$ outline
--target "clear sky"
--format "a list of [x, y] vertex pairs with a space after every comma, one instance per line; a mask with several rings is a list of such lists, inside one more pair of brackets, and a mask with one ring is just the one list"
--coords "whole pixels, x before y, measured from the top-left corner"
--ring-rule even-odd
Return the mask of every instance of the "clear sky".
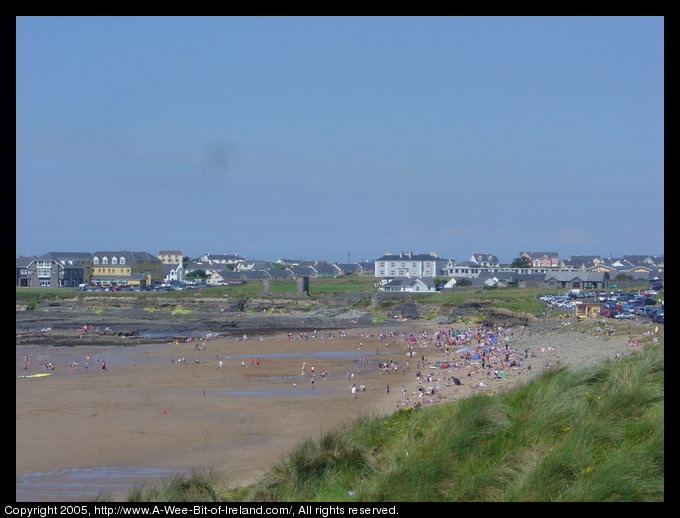
[[664, 24], [663, 17], [18, 17], [16, 25], [16, 255], [39, 255], [51, 251], [135, 250], [182, 249], [186, 255], [233, 253], [256, 259], [295, 258], [345, 262], [376, 259], [386, 251], [438, 252], [440, 257], [466, 260], [474, 252], [490, 252], [509, 263], [522, 251], [558, 251], [561, 259], [574, 255], [663, 254]]

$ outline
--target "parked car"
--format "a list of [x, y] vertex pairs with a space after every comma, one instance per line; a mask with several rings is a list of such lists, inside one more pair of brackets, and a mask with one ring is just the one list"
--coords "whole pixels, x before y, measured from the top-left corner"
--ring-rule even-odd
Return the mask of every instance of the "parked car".
[[621, 319], [634, 319], [635, 317], [632, 313], [622, 312], [615, 315], [614, 318]]

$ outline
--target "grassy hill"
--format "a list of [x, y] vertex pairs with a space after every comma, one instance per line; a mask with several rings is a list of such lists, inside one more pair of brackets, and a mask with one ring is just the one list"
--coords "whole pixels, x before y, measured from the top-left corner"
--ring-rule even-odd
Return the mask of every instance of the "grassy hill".
[[510, 392], [490, 394], [398, 412], [390, 416], [363, 418], [339, 430], [306, 441], [250, 487], [233, 488], [218, 474], [207, 471], [173, 479], [162, 487], [139, 488], [129, 495], [129, 501], [282, 501], [355, 502], [444, 501], [461, 502], [484, 501], [572, 501], [593, 502], [616, 501], [662, 501], [664, 497], [664, 352], [662, 343], [648, 346], [632, 356], [583, 369], [557, 368]]

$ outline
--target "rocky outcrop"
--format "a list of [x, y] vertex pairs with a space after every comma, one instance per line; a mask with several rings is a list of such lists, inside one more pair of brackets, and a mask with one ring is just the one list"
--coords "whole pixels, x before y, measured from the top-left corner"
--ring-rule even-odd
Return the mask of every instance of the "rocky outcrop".
[[447, 316], [446, 323], [455, 323], [473, 316], [482, 316], [482, 325], [490, 327], [500, 326], [509, 327], [514, 327], [522, 325], [530, 325], [536, 321], [536, 317], [526, 313], [521, 313], [501, 308], [494, 307], [491, 301], [470, 300], [463, 303], [452, 309]]
[[[481, 317], [484, 324], [510, 326], [529, 325], [535, 317], [497, 308], [490, 301], [468, 300], [442, 314], [442, 307], [430, 302], [424, 305], [417, 302], [408, 294], [384, 294], [380, 292], [352, 292], [328, 294], [311, 298], [259, 297], [248, 298], [230, 297], [211, 298], [193, 294], [189, 296], [155, 296], [113, 297], [87, 296], [38, 302], [29, 308], [20, 308], [17, 303], [16, 319], [17, 333], [38, 343], [73, 343], [73, 336], [77, 338], [84, 324], [104, 330], [87, 338], [103, 345], [136, 342], [142, 333], [159, 332], [167, 338], [175, 333], [179, 336], [188, 331], [230, 334], [249, 332], [269, 332], [298, 329], [331, 329], [378, 325], [386, 320], [375, 319], [376, 315], [387, 314], [388, 320], [394, 318], [416, 320], [423, 318], [444, 324], [460, 322], [473, 315]], [[32, 332], [51, 327], [51, 332], [36, 334]], [[63, 340], [56, 335], [65, 334]]]

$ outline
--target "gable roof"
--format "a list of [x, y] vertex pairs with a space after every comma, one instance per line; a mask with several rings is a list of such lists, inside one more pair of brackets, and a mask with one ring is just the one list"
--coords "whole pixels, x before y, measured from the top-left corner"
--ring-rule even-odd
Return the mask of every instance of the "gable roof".
[[548, 282], [552, 280], [559, 282], [570, 282], [576, 280], [587, 282], [603, 282], [608, 274], [608, 272], [590, 271], [577, 271], [569, 272], [560, 271], [556, 272], [552, 272], [546, 273], [544, 281]]
[[49, 252], [44, 254], [37, 258], [37, 260], [46, 261], [81, 263], [84, 261], [88, 261], [92, 258], [92, 254], [85, 252]]
[[313, 267], [317, 272], [321, 274], [321, 273], [333, 275], [338, 275], [343, 272], [337, 267], [338, 266], [325, 264], [323, 265], [317, 265]]
[[37, 256], [21, 256], [16, 258], [16, 268], [25, 268], [32, 262], [37, 259]]
[[273, 265], [272, 261], [262, 260], [258, 260], [252, 259], [250, 260], [245, 260], [240, 262], [236, 267], [237, 269], [242, 270], [246, 269], [257, 270], [264, 270]]
[[433, 278], [429, 277], [396, 277], [381, 286], [384, 287], [411, 287], [419, 283], [419, 282], [424, 284], [428, 287], [433, 287], [435, 286]]
[[237, 255], [229, 254], [205, 254], [201, 257], [206, 257], [208, 261], [231, 260], [244, 260], [245, 258]]
[[404, 253], [400, 254], [388, 254], [384, 255], [375, 261], [387, 260], [391, 260], [398, 261], [396, 260], [419, 261], [445, 261], [443, 259], [431, 254], [411, 254]]
[[267, 270], [267, 274], [273, 279], [289, 279], [294, 277], [294, 274], [290, 271], [288, 269], [282, 270], [274, 269], [270, 269], [272, 270]]
[[316, 273], [314, 269], [310, 267], [306, 266], [291, 266], [286, 269], [291, 272], [294, 276], [314, 275]]
[[580, 267], [593, 265], [596, 261], [598, 262], [602, 262], [601, 257], [596, 255], [590, 256], [583, 256], [579, 255], [577, 256], [572, 256], [568, 259], [564, 260], [563, 263], [565, 266]]
[[552, 257], [558, 257], [558, 252], [533, 252], [525, 251], [520, 253], [520, 257], [525, 254], [529, 256], [530, 258], [535, 259], [539, 259], [545, 257], [543, 256]]
[[478, 263], [470, 261], [461, 261], [463, 262], [455, 263], [452, 265], [455, 267], [463, 266], [466, 267], [478, 267], [480, 266]]
[[182, 263], [164, 263], [163, 266], [163, 273], [166, 275], [172, 272], [182, 269]]
[[493, 254], [489, 253], [473, 253], [472, 256], [471, 260], [475, 261], [490, 262], [499, 263], [498, 257]]
[[336, 266], [343, 272], [353, 272], [358, 270], [361, 268], [359, 264], [355, 263], [335, 263], [335, 267]]
[[125, 251], [98, 251], [91, 254], [92, 257], [125, 257], [127, 262], [128, 261], [157, 262], [161, 261], [155, 256], [147, 252]]

